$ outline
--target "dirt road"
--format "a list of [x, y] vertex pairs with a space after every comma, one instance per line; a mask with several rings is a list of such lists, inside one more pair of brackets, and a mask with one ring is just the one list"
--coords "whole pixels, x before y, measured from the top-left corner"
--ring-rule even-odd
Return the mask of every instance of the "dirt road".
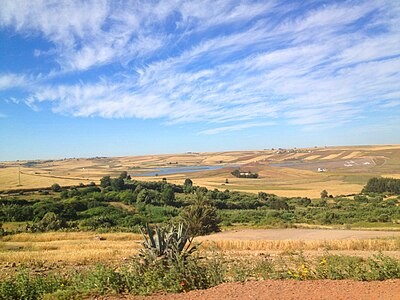
[[243, 300], [255, 300], [272, 299], [277, 300], [284, 299], [286, 300], [293, 299], [321, 300], [319, 299], [332, 300], [348, 299], [351, 300], [372, 300], [376, 299], [385, 300], [395, 300], [400, 299], [400, 280], [390, 280], [379, 282], [363, 282], [347, 280], [339, 280], [335, 281], [329, 280], [302, 281], [288, 280], [267, 280], [265, 281], [252, 281], [244, 283], [228, 283], [206, 290], [201, 290], [180, 294], [159, 294], [147, 297], [135, 297], [131, 296], [111, 297], [104, 298], [109, 300], [114, 299], [149, 300]]
[[319, 240], [334, 240], [357, 239], [366, 239], [382, 237], [400, 237], [400, 231], [369, 231], [347, 230], [337, 230], [315, 229], [246, 229], [244, 230], [232, 230], [197, 238], [198, 241], [202, 241], [209, 240], [207, 241], [230, 240], [302, 240], [306, 241]]

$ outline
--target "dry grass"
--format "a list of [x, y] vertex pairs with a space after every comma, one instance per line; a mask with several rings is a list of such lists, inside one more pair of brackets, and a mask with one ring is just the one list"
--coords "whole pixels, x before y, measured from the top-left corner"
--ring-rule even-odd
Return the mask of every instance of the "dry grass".
[[315, 250], [319, 250], [323, 249], [330, 250], [348, 250], [371, 251], [400, 251], [400, 238], [391, 238], [389, 239], [364, 239], [342, 240], [329, 240], [309, 241], [287, 240], [270, 241], [266, 240], [259, 240], [255, 241], [245, 240], [233, 240], [211, 241], [207, 241], [203, 242], [203, 246], [207, 249], [211, 249], [215, 248], [222, 251], [241, 250], [249, 250], [253, 251], [258, 250], [286, 251]]
[[341, 152], [339, 153], [331, 154], [327, 156], [320, 158], [323, 160], [332, 160], [337, 158], [343, 155], [346, 152]]
[[302, 159], [307, 160], [314, 160], [321, 157], [321, 155], [312, 155], [308, 156]]
[[400, 179], [400, 174], [383, 174], [382, 176], [384, 177], [393, 178]]
[[[88, 266], [100, 263], [117, 263], [136, 254], [141, 245], [141, 235], [129, 233], [117, 233], [97, 234], [93, 232], [59, 233], [21, 234], [5, 237], [0, 244], [0, 268], [14, 263], [18, 264], [33, 264], [83, 266]], [[378, 238], [380, 239], [326, 240], [303, 241], [299, 240], [232, 240], [204, 241], [201, 248], [207, 256], [208, 251], [217, 249], [224, 255], [230, 255], [234, 253], [239, 256], [256, 254], [261, 251], [268, 251], [272, 253], [288, 251], [319, 251], [323, 250], [338, 251], [359, 251], [358, 255], [363, 255], [372, 251], [390, 251], [398, 256], [400, 249], [400, 238]], [[99, 235], [106, 240], [95, 239]]]
[[343, 159], [350, 159], [361, 156], [362, 154], [363, 153], [359, 151], [355, 151], [343, 157]]
[[15, 243], [8, 243], [7, 246], [11, 251], [0, 252], [0, 263], [14, 263], [12, 262], [24, 263], [43, 262], [52, 263], [61, 262], [73, 264], [94, 264], [104, 262], [117, 261], [131, 256], [136, 253], [138, 248], [140, 247], [139, 243], [130, 241], [117, 242], [113, 241], [71, 241], [67, 242], [50, 242], [45, 244], [29, 243], [22, 245]]
[[25, 168], [21, 168], [21, 186], [18, 185], [18, 167], [9, 167], [7, 168], [0, 168], [0, 189], [3, 190], [11, 189], [28, 188], [45, 188], [50, 186], [55, 183], [66, 186], [72, 185], [76, 185], [87, 180], [80, 178], [69, 178], [71, 179], [53, 177], [48, 175], [44, 176], [39, 174], [34, 174], [29, 170]]
[[129, 233], [107, 233], [101, 234], [94, 232], [49, 232], [45, 233], [22, 233], [3, 237], [3, 242], [44, 242], [59, 241], [82, 240], [87, 240], [94, 239], [99, 236], [107, 240], [114, 241], [120, 241], [139, 240], [142, 238], [141, 234]]
[[[93, 232], [87, 232], [65, 233], [54, 232], [55, 233], [26, 234], [21, 234], [4, 237], [2, 242], [0, 242], [0, 263], [14, 263], [12, 262], [25, 263], [44, 262], [51, 263], [62, 262], [72, 264], [93, 264], [101, 262], [117, 261], [135, 254], [140, 246], [141, 239], [141, 235], [129, 233], [117, 233], [97, 234]], [[101, 236], [102, 240], [95, 237]]]

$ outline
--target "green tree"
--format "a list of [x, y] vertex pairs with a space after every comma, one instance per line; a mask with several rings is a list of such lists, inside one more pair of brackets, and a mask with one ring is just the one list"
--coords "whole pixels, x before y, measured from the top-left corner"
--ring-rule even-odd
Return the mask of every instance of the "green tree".
[[120, 201], [124, 202], [126, 204], [133, 204], [136, 200], [136, 198], [132, 190], [126, 190], [119, 193], [119, 195]]
[[54, 183], [51, 187], [51, 189], [55, 192], [61, 192], [61, 187], [58, 183]]
[[188, 178], [186, 180], [185, 178], [184, 185], [184, 192], [186, 193], [190, 193], [192, 192], [193, 184], [192, 180]]
[[320, 193], [322, 200], [324, 198], [328, 198], [328, 192], [325, 190], [324, 189], [321, 193], [321, 195]]
[[118, 178], [111, 179], [111, 186], [114, 191], [119, 191], [123, 189], [125, 185], [124, 182], [124, 180], [120, 177]]
[[191, 179], [187, 178], [186, 180], [185, 178], [184, 185], [184, 186], [188, 186], [192, 187], [193, 185], [193, 183]]
[[100, 182], [100, 186], [104, 188], [111, 186], [111, 177], [109, 176], [103, 176], [105, 177], [101, 178]]
[[137, 196], [136, 201], [138, 203], [143, 203], [148, 204], [152, 203], [154, 199], [153, 200], [153, 195], [150, 190], [146, 189], [142, 189]]
[[170, 186], [166, 186], [168, 187], [164, 188], [161, 194], [161, 198], [162, 202], [166, 205], [172, 205], [175, 201], [175, 195], [173, 190]]
[[190, 205], [182, 210], [181, 217], [189, 229], [190, 234], [195, 235], [203, 235], [211, 233], [220, 231], [219, 224], [220, 220], [217, 214], [216, 208], [212, 205], [210, 201], [203, 193], [197, 192], [195, 198]]
[[60, 194], [61, 199], [67, 199], [68, 197], [68, 191], [67, 190], [63, 190]]

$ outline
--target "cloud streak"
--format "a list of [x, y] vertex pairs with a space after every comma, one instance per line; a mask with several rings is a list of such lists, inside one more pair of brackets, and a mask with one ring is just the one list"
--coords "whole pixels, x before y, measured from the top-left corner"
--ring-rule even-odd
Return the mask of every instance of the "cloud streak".
[[[8, 0], [0, 13], [0, 26], [13, 29], [17, 33], [26, 35], [37, 34], [51, 42], [55, 50], [49, 55], [58, 63], [60, 70], [49, 70], [49, 77], [41, 80], [34, 88], [30, 88], [26, 103], [33, 107], [40, 107], [43, 102], [51, 102], [54, 113], [85, 117], [159, 119], [168, 124], [195, 122], [203, 122], [212, 128], [202, 130], [201, 134], [215, 134], [271, 124], [279, 118], [287, 124], [307, 129], [328, 128], [345, 124], [361, 118], [375, 107], [398, 109], [400, 73], [400, 5], [395, 1], [342, 2], [336, 1], [329, 5], [322, 5], [317, 1], [308, 4], [274, 1], [253, 2], [245, 1], [200, 2], [182, 1], [139, 2], [79, 1], [58, 2], [40, 1], [13, 2]], [[24, 79], [33, 71], [27, 70], [27, 75], [13, 79], [11, 75], [0, 75], [0, 90], [24, 86]], [[75, 74], [78, 80], [69, 79], [60, 83], [67, 74]], [[98, 76], [87, 77], [89, 72], [94, 72]], [[35, 52], [40, 56], [44, 48]], [[235, 125], [213, 125], [229, 123]]]
[[259, 127], [272, 126], [276, 124], [272, 122], [264, 122], [256, 123], [258, 122], [253, 122], [251, 123], [246, 123], [220, 127], [209, 129], [199, 132], [201, 134], [205, 134], [209, 135], [218, 134], [224, 132], [228, 132], [237, 131], [250, 128]]

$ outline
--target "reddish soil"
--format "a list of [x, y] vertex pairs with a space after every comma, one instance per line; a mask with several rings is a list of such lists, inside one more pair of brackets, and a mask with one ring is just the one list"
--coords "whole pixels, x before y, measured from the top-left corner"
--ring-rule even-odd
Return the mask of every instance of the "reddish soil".
[[319, 299], [331, 300], [348, 299], [372, 300], [374, 299], [387, 300], [391, 299], [395, 300], [400, 299], [400, 280], [390, 280], [378, 282], [363, 282], [347, 280], [339, 280], [335, 281], [329, 280], [302, 281], [286, 280], [268, 280], [264, 281], [251, 281], [244, 283], [228, 283], [206, 290], [191, 291], [191, 292], [179, 294], [158, 294], [146, 297], [137, 297], [122, 295], [119, 297], [108, 297], [103, 299], [159, 300], [198, 300], [202, 299], [209, 300], [225, 300], [260, 299]]

